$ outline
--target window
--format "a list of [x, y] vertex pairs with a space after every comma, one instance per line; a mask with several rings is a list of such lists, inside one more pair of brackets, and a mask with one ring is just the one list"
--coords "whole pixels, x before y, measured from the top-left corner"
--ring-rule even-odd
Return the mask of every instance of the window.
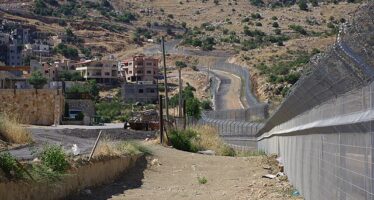
[[105, 72], [105, 76], [110, 76], [110, 73], [109, 72]]
[[152, 74], [152, 71], [149, 71], [148, 69], [147, 74]]
[[155, 93], [155, 90], [154, 89], [150, 89], [150, 93]]
[[132, 71], [129, 71], [129, 74], [132, 74]]
[[143, 93], [144, 92], [143, 89], [139, 89], [138, 92], [139, 93]]

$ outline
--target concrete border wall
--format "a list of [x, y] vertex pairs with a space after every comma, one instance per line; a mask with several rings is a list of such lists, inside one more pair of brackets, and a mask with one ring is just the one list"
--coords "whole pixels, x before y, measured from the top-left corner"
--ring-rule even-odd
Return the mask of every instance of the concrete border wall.
[[[343, 25], [340, 29], [336, 44], [322, 57], [318, 60], [312, 60], [310, 65], [314, 66], [313, 71], [298, 82], [286, 99], [275, 113], [257, 134], [258, 148], [269, 154], [274, 153], [278, 154], [290, 181], [307, 200], [321, 199], [362, 200], [374, 200], [374, 66], [362, 59], [361, 55], [365, 55], [365, 48], [356, 48], [356, 52], [342, 40], [346, 28], [352, 29], [355, 25]], [[358, 36], [354, 42], [361, 43], [367, 39], [361, 33], [372, 33], [374, 29], [374, 24], [372, 23], [364, 29], [357, 29], [350, 33]], [[373, 20], [374, 1], [361, 7], [365, 8], [358, 11], [368, 21]]]
[[140, 156], [128, 156], [124, 157], [116, 158], [103, 161], [98, 161], [91, 164], [80, 167], [71, 171], [72, 174], [66, 176], [61, 182], [53, 183], [27, 183], [19, 181], [18, 182], [0, 183], [0, 199], [13, 200], [37, 200], [41, 199], [46, 200], [62, 199], [73, 193], [88, 187], [99, 185], [112, 182], [116, 178], [134, 166], [137, 160], [143, 158]]

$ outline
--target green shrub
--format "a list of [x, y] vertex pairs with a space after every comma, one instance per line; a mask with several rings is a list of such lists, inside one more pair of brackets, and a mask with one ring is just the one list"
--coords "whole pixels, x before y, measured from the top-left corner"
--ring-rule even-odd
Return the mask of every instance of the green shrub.
[[0, 153], [0, 168], [5, 174], [6, 178], [11, 179], [21, 178], [23, 177], [23, 173], [22, 169], [18, 166], [16, 158], [9, 153], [10, 152]]
[[300, 10], [307, 11], [308, 9], [307, 1], [305, 0], [300, 0], [298, 4], [300, 9]]
[[31, 76], [28, 81], [35, 89], [39, 89], [43, 88], [43, 87], [47, 82], [47, 80], [43, 75], [41, 71], [35, 71], [31, 73]]
[[72, 59], [77, 59], [78, 57], [78, 50], [72, 47], [68, 47], [68, 46], [62, 43], [61, 43], [54, 48], [54, 52], [61, 54], [67, 58]]
[[199, 184], [206, 184], [208, 181], [205, 177], [197, 177]]
[[250, 2], [252, 5], [260, 7], [260, 6], [264, 6], [265, 5], [263, 1], [261, 0], [250, 0]]
[[111, 101], [113, 102], [100, 102], [96, 104], [96, 112], [98, 116], [100, 116], [102, 121], [106, 123], [112, 122], [112, 121], [121, 116], [121, 111], [123, 107], [121, 103], [116, 101]]
[[65, 70], [60, 72], [59, 71], [58, 77], [60, 80], [67, 81], [82, 81], [83, 79], [83, 78], [79, 72], [73, 72]]
[[236, 156], [236, 151], [231, 147], [227, 145], [223, 145], [221, 148], [221, 155], [224, 156], [229, 156], [233, 157]]
[[193, 145], [192, 139], [196, 138], [197, 137], [197, 133], [195, 131], [191, 130], [188, 129], [188, 130], [181, 131], [177, 130], [171, 130], [169, 133], [168, 137], [170, 142], [174, 148], [185, 151], [192, 152], [196, 152], [198, 151], [197, 147]]
[[62, 148], [56, 145], [52, 145], [44, 147], [40, 155], [40, 158], [43, 164], [48, 167], [54, 171], [58, 172], [62, 172], [66, 171], [69, 167], [69, 163], [66, 158], [66, 155]]
[[212, 110], [211, 101], [209, 100], [204, 100], [201, 102], [201, 106], [203, 110]]
[[179, 60], [175, 62], [175, 65], [180, 68], [184, 68], [188, 66], [187, 65], [185, 62], [181, 61], [180, 62]]
[[81, 112], [80, 112], [75, 116], [75, 120], [83, 120], [84, 118], [84, 114]]
[[290, 27], [289, 28], [303, 35], [307, 35], [307, 32], [302, 26], [293, 24], [288, 26]]
[[132, 21], [136, 20], [136, 16], [132, 13], [127, 11], [125, 11], [120, 15], [119, 15], [116, 17], [118, 21], [126, 23], [130, 23]]
[[273, 22], [272, 27], [276, 28], [280, 27], [279, 26], [278, 22]]

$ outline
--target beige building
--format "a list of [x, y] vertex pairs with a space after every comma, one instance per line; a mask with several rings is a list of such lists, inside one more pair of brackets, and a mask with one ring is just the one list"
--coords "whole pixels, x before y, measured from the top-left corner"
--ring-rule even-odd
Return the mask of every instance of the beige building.
[[82, 77], [87, 80], [94, 79], [99, 83], [104, 83], [109, 84], [117, 82], [118, 76], [118, 62], [110, 60], [106, 60], [96, 61], [89, 60], [81, 62], [75, 64], [76, 67], [75, 70], [80, 72]]
[[153, 83], [158, 76], [159, 72], [158, 65], [158, 59], [157, 59], [150, 57], [146, 57], [143, 55], [138, 55], [124, 61], [120, 63], [119, 71], [120, 75], [126, 82], [131, 83], [136, 83], [143, 82]]

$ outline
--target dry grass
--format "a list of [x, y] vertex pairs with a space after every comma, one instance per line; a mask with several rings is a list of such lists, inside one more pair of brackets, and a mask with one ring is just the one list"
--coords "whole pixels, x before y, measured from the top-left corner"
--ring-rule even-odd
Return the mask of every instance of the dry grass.
[[219, 132], [216, 128], [209, 126], [205, 125], [203, 126], [197, 126], [192, 128], [192, 130], [196, 131], [198, 134], [198, 139], [193, 141], [194, 145], [198, 147], [200, 149], [204, 149], [211, 150], [215, 151], [216, 155], [229, 156], [235, 156], [236, 152], [230, 147], [224, 143], [217, 133]]
[[26, 128], [22, 127], [16, 117], [13, 117], [8, 114], [0, 114], [0, 136], [8, 142], [13, 143], [20, 144], [24, 144], [32, 142], [31, 134]]
[[116, 142], [107, 138], [104, 138], [104, 139], [100, 141], [94, 153], [94, 157], [116, 157], [124, 155], [136, 155], [144, 153], [145, 154], [151, 154], [150, 150], [138, 143], [133, 141], [124, 141]]

